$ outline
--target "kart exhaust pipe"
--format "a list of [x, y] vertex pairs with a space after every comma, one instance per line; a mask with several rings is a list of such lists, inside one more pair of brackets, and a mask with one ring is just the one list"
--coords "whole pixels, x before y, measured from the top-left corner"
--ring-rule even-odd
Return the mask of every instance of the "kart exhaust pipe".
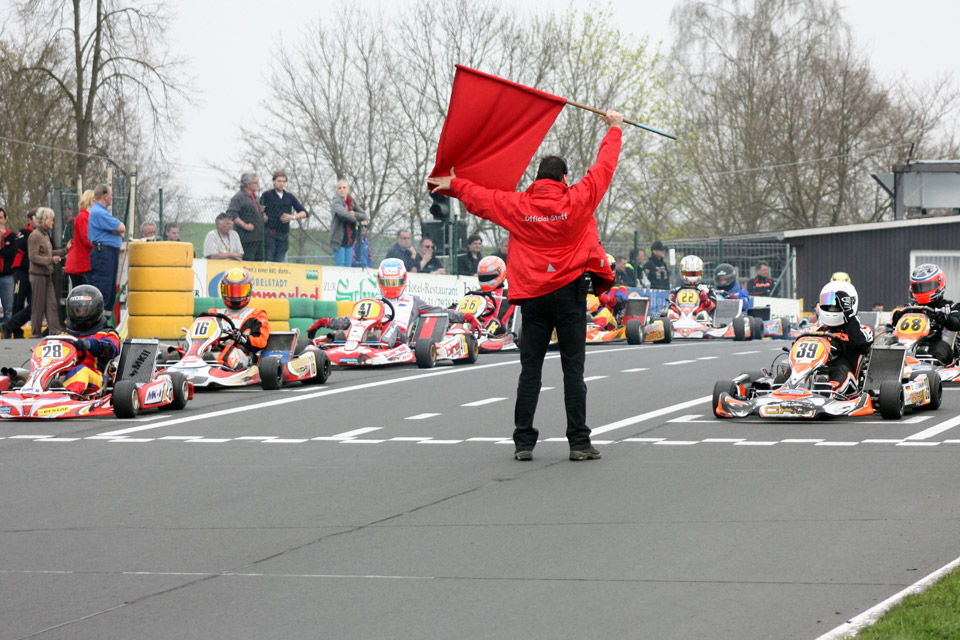
[[29, 375], [29, 371], [27, 369], [16, 367], [0, 367], [0, 374], [8, 377], [12, 380], [26, 380]]

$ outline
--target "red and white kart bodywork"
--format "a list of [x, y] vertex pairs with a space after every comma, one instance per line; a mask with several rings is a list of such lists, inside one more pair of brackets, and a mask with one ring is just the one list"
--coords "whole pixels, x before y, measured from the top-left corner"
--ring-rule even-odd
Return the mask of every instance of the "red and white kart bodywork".
[[826, 332], [812, 332], [799, 337], [789, 349], [786, 366], [782, 365], [776, 376], [768, 372], [744, 373], [732, 380], [717, 381], [713, 393], [713, 412], [717, 418], [743, 417], [754, 414], [764, 418], [813, 418], [835, 416], [865, 416], [879, 411], [883, 419], [900, 419], [906, 408], [938, 409], [942, 401], [942, 387], [939, 376], [931, 369], [909, 372], [904, 368], [905, 350], [901, 347], [873, 347], [864, 371], [857, 372], [858, 392], [845, 395], [838, 394], [825, 375], [834, 341], [842, 340], [840, 336]]
[[676, 291], [676, 301], [671, 301], [665, 312], [660, 312], [672, 321], [673, 339], [731, 339], [740, 341], [763, 337], [763, 321], [759, 318], [744, 315], [742, 307], [743, 303], [742, 299], [718, 299], [712, 316], [707, 312], [700, 309], [700, 293], [697, 288], [685, 287]]
[[163, 408], [183, 409], [193, 394], [193, 388], [181, 374], [153, 373], [159, 341], [129, 339], [123, 343], [116, 375], [112, 370], [104, 371], [105, 383], [99, 392], [89, 395], [80, 395], [63, 388], [62, 374], [79, 363], [82, 358], [74, 345], [75, 338], [67, 334], [47, 337], [34, 347], [28, 369], [3, 368], [0, 377], [0, 419], [38, 419], [85, 418], [115, 415], [122, 418], [134, 418], [142, 409]]
[[366, 298], [356, 302], [350, 316], [350, 326], [344, 335], [331, 334], [318, 338], [314, 342], [329, 358], [332, 363], [341, 366], [377, 366], [415, 363], [422, 368], [431, 368], [439, 361], [449, 360], [456, 364], [476, 362], [479, 352], [477, 336], [461, 328], [450, 328], [449, 318], [446, 313], [420, 314], [410, 344], [401, 344], [391, 347], [380, 342], [381, 331], [391, 320], [395, 313], [392, 304], [384, 299]]
[[207, 312], [197, 316], [189, 328], [185, 329], [186, 348], [172, 348], [165, 362], [160, 365], [161, 370], [181, 373], [197, 388], [237, 387], [259, 384], [265, 389], [274, 390], [289, 382], [301, 381], [305, 384], [321, 384], [327, 380], [331, 371], [329, 359], [309, 341], [299, 339], [299, 330], [287, 332], [271, 332], [266, 347], [260, 351], [255, 361], [238, 348], [221, 347], [223, 342], [237, 339], [238, 331], [230, 317], [221, 313]]
[[[509, 322], [510, 326], [505, 328], [507, 332], [501, 332], [502, 326], [499, 319], [495, 317], [493, 312], [496, 308], [496, 303], [488, 292], [466, 295], [455, 307], [458, 312], [472, 314], [482, 323], [483, 329], [478, 340], [480, 352], [512, 351], [518, 349], [518, 344], [516, 339], [519, 335], [520, 319], [520, 307], [515, 308]], [[464, 331], [471, 332], [465, 326]], [[508, 304], [505, 300], [502, 304]]]
[[[903, 313], [897, 323], [893, 328], [892, 335], [884, 343], [902, 345], [906, 350], [906, 371], [929, 369], [936, 370], [943, 382], [952, 382], [957, 380], [960, 375], [960, 363], [955, 358], [949, 365], [944, 365], [941, 361], [919, 348], [923, 339], [928, 337], [934, 329], [932, 325], [933, 321], [930, 316], [932, 309], [920, 306], [911, 306], [903, 309]], [[956, 337], [955, 332], [943, 331], [943, 339], [952, 351]]]

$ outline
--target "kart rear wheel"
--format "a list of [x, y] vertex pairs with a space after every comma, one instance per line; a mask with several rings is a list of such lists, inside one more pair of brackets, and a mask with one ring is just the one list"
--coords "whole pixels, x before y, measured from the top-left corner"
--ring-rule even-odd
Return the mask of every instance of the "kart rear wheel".
[[279, 357], [273, 356], [269, 356], [261, 361], [259, 366], [260, 380], [262, 388], [266, 390], [277, 390], [282, 387], [283, 379], [283, 364]]
[[751, 339], [761, 340], [763, 337], [764, 322], [761, 318], [754, 316], [750, 316], [751, 322]]
[[134, 418], [138, 415], [140, 407], [140, 402], [137, 383], [129, 380], [121, 380], [114, 388], [112, 396], [113, 409], [116, 416], [123, 419], [130, 419]]
[[296, 343], [293, 355], [299, 355], [303, 353], [307, 348], [313, 345], [312, 341], [306, 338], [299, 338]]
[[889, 380], [881, 383], [879, 390], [879, 405], [880, 413], [883, 419], [896, 420], [902, 418], [904, 411], [905, 399], [902, 385], [899, 380]]
[[468, 356], [454, 361], [454, 364], [474, 364], [478, 358], [479, 350], [479, 345], [475, 335], [469, 334], [465, 336], [467, 347]]
[[718, 413], [717, 409], [720, 401], [720, 397], [722, 393], [727, 393], [732, 396], [736, 397], [737, 388], [732, 381], [726, 380], [716, 381], [714, 388], [712, 406], [715, 417], [722, 418], [728, 417]]
[[303, 384], [323, 384], [329, 377], [332, 370], [332, 366], [329, 358], [326, 353], [320, 350], [315, 350], [314, 355], [317, 372], [315, 376], [303, 380]]
[[171, 379], [173, 386], [173, 400], [171, 404], [160, 408], [171, 408], [177, 410], [181, 410], [186, 407], [189, 395], [189, 388], [187, 379], [185, 375], [179, 372], [170, 372]]
[[943, 393], [942, 382], [938, 372], [931, 372], [930, 387], [931, 401], [919, 408], [926, 410], [935, 410], [939, 409], [942, 403], [942, 397]]
[[435, 343], [432, 339], [426, 338], [422, 338], [416, 342], [415, 353], [415, 357], [418, 367], [423, 368], [431, 368], [435, 366], [437, 353]]
[[790, 320], [784, 316], [779, 319], [780, 325], [780, 338], [789, 338], [790, 336], [791, 327]]
[[629, 319], [626, 325], [625, 332], [628, 344], [633, 345], [638, 345], [642, 343], [643, 339], [643, 321], [639, 319]]
[[746, 338], [746, 320], [743, 316], [739, 316], [732, 319], [732, 324], [734, 332], [734, 341], [744, 341]]

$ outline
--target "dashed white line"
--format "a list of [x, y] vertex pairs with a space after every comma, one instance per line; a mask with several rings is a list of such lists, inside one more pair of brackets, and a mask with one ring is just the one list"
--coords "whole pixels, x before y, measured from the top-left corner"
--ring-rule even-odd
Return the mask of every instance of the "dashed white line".
[[905, 440], [910, 441], [925, 440], [953, 428], [958, 425], [960, 425], [960, 416], [955, 417], [950, 419], [917, 433], [907, 437]]
[[476, 407], [485, 405], [501, 401], [508, 399], [504, 397], [493, 397], [459, 405], [465, 407]]
[[379, 427], [371, 427], [369, 428], [363, 428], [337, 434], [334, 435], [333, 438], [344, 439], [353, 438], [357, 436], [369, 433], [375, 431], [383, 429]]
[[706, 356], [704, 357], [699, 357], [695, 359], [697, 360], [709, 360], [718, 359], [718, 356]]
[[591, 381], [603, 379], [609, 377], [605, 375], [598, 375], [596, 376], [585, 377], [583, 380], [585, 382], [589, 382]]
[[648, 369], [649, 368], [638, 367], [640, 368], [635, 368], [627, 369], [620, 371], [623, 373], [629, 373], [647, 371]]
[[406, 417], [405, 420], [421, 420], [441, 415], [440, 413], [423, 413], [412, 416]]
[[694, 360], [681, 360], [677, 361], [667, 362], [663, 363], [664, 366], [670, 366], [690, 363], [697, 362]]
[[679, 411], [700, 404], [711, 401], [712, 396], [704, 396], [693, 400], [666, 407], [608, 424], [592, 430], [592, 434], [596, 435], [649, 420], [664, 415]]
[[760, 351], [756, 350], [748, 350], [750, 351], [735, 352], [731, 355], [746, 355], [760, 353]]

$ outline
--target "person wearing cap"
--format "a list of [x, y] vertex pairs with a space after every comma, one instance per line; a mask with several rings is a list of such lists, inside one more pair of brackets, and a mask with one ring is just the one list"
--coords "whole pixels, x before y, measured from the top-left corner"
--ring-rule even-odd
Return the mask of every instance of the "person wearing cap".
[[665, 248], [662, 242], [658, 240], [651, 245], [651, 255], [643, 267], [644, 272], [650, 283], [650, 288], [657, 290], [669, 290], [670, 286], [669, 269], [664, 259]]

